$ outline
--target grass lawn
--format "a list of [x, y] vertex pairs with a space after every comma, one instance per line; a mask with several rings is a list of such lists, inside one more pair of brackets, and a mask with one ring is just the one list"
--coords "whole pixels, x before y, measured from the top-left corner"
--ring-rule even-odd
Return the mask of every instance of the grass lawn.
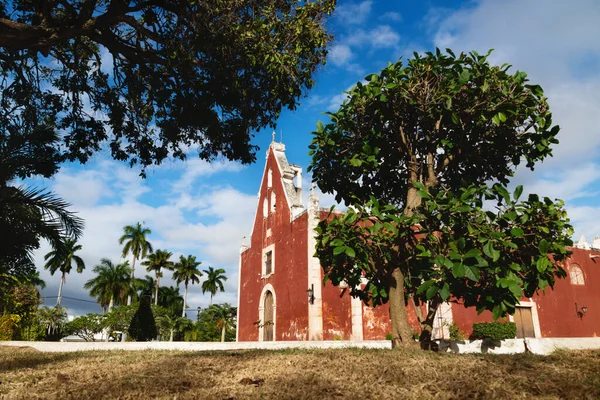
[[102, 351], [71, 353], [43, 353], [27, 348], [0, 347], [0, 398], [76, 398], [172, 398], [242, 399], [255, 398], [293, 399], [345, 398], [356, 399], [494, 399], [600, 399], [600, 351], [562, 352], [550, 356], [518, 355], [459, 355], [400, 350], [362, 350], [358, 349], [212, 352], [126, 351]]

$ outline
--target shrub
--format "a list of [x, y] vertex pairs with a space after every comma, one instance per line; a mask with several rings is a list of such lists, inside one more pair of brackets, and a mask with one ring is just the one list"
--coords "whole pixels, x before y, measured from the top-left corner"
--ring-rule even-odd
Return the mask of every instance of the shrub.
[[131, 338], [136, 341], [150, 341], [157, 338], [158, 334], [153, 313], [152, 312], [150, 304], [150, 296], [143, 296], [141, 300], [140, 305], [133, 317], [128, 331]]
[[450, 324], [446, 323], [444, 324], [448, 327], [449, 335], [449, 339], [452, 340], [464, 340], [467, 336], [465, 332], [459, 329], [458, 325], [454, 321]]
[[513, 322], [497, 322], [473, 323], [473, 337], [477, 339], [490, 339], [495, 340], [512, 339], [516, 337], [516, 324]]
[[13, 337], [17, 334], [18, 330], [18, 323], [20, 319], [19, 315], [12, 314], [5, 314], [0, 316], [0, 341], [8, 341], [13, 340]]

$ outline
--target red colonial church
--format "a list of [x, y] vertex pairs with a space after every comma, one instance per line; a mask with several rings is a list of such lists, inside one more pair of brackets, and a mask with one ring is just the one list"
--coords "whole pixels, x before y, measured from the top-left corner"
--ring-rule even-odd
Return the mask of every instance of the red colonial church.
[[[329, 282], [323, 286], [323, 271], [315, 254], [315, 227], [321, 219], [327, 218], [329, 210], [320, 208], [318, 196], [311, 192], [306, 208], [302, 196], [302, 167], [288, 163], [283, 143], [272, 142], [267, 152], [266, 162], [258, 197], [258, 205], [249, 244], [242, 244], [239, 267], [237, 341], [343, 340], [383, 340], [390, 331], [389, 309], [386, 305], [374, 308], [364, 305], [360, 300], [352, 298], [344, 286], [335, 287]], [[582, 238], [572, 250], [573, 254], [566, 267], [569, 276], [556, 282], [554, 290], [529, 298], [523, 298], [512, 319], [517, 325], [518, 337], [585, 337], [600, 336], [600, 250], [600, 237], [590, 245]], [[434, 326], [434, 338], [449, 338], [448, 326], [453, 322], [463, 331], [470, 335], [473, 322], [492, 321], [491, 313], [477, 314], [475, 308], [467, 308], [455, 303], [445, 303], [438, 310]], [[414, 310], [409, 310], [409, 319], [416, 332], [419, 326]]]

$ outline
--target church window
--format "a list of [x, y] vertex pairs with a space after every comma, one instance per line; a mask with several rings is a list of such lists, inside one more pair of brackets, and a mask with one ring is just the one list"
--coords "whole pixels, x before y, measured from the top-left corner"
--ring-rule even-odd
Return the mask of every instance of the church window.
[[571, 265], [570, 267], [569, 265], [569, 271], [571, 284], [576, 285], [584, 285], [585, 283], [583, 273], [580, 267], [575, 265]]
[[262, 256], [262, 278], [266, 278], [273, 274], [275, 269], [275, 246], [276, 245], [272, 244], [263, 249]]
[[271, 188], [272, 186], [272, 171], [270, 168], [268, 171], [268, 183], [267, 181], [268, 188]]
[[263, 202], [263, 217], [265, 217], [265, 219], [268, 215], [268, 201], [266, 197]]
[[271, 213], [275, 212], [276, 208], [276, 196], [275, 192], [272, 192], [271, 195], [271, 200], [270, 211]]

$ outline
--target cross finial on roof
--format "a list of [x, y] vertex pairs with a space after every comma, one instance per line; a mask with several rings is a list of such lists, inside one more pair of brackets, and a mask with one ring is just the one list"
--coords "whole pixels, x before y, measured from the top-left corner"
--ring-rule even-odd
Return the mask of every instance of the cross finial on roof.
[[315, 192], [315, 189], [317, 185], [314, 183], [312, 183], [311, 186], [310, 191], [311, 189], [311, 194], [313, 194], [314, 196]]
[[272, 133], [272, 143], [276, 142], [275, 141], [276, 132], [274, 130]]

